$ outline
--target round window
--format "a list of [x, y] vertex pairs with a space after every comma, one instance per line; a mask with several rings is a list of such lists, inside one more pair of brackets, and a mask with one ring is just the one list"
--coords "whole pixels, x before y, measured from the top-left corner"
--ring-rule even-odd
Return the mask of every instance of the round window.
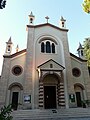
[[81, 73], [80, 69], [76, 68], [73, 68], [72, 71], [73, 76], [78, 77], [79, 77]]
[[22, 67], [20, 66], [15, 66], [12, 68], [12, 72], [13, 74], [18, 76], [19, 75], [22, 73]]

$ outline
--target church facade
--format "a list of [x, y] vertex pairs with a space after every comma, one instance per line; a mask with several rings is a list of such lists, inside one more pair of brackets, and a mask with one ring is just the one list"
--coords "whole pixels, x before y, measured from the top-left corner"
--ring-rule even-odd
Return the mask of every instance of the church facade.
[[69, 52], [68, 37], [67, 32], [68, 34], [68, 29], [66, 29], [65, 24], [65, 20], [62, 16], [60, 22], [60, 26], [58, 27], [49, 23], [48, 22], [48, 16], [47, 19], [47, 23], [36, 25], [34, 25], [34, 17], [32, 13], [32, 11], [30, 15], [29, 14], [29, 19], [30, 23], [27, 27], [27, 45], [26, 49], [19, 51], [18, 50], [18, 45], [17, 48], [16, 53], [12, 54], [11, 55], [12, 47], [12, 42], [11, 37], [6, 44], [6, 50], [4, 56], [1, 78], [0, 79], [0, 106], [11, 104], [13, 109], [58, 109], [74, 107], [82, 107], [82, 101], [86, 100], [90, 100], [90, 78], [87, 65], [87, 61], [83, 58], [82, 49], [83, 51], [82, 47], [79, 47], [78, 50], [80, 56], [78, 57]]

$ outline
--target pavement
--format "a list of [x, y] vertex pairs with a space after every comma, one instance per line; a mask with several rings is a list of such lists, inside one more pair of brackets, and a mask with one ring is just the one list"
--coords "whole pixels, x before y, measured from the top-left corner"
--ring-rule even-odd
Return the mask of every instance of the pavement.
[[[83, 117], [83, 118], [82, 117], [80, 118], [80, 117], [79, 118], [47, 118], [47, 119], [39, 119], [39, 120], [90, 120], [90, 117]], [[23, 119], [23, 120], [29, 120], [29, 119]], [[32, 119], [32, 120], [38, 120], [38, 119]], [[21, 120], [21, 119], [20, 119]], [[31, 119], [30, 119], [31, 120]]]

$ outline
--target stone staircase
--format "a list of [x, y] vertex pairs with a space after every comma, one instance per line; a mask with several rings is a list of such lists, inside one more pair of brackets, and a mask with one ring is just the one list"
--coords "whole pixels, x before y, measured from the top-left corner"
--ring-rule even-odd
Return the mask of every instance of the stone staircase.
[[75, 118], [73, 119], [78, 118], [90, 118], [90, 108], [70, 108], [68, 109], [54, 109], [50, 110], [52, 109], [47, 110], [49, 109], [45, 110], [47, 109], [43, 110], [38, 109], [32, 110], [20, 110], [14, 111], [12, 112], [13, 120], [66, 120], [66, 118], [68, 119]]

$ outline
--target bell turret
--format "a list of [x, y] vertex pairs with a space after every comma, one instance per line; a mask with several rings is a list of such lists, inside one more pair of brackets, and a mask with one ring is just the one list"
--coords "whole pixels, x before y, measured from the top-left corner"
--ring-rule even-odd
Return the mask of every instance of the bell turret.
[[6, 41], [6, 48], [5, 55], [11, 55], [12, 49], [12, 44], [13, 44], [11, 40], [11, 36], [8, 41], [7, 43]]
[[65, 22], [67, 21], [61, 16], [60, 23], [60, 28], [66, 28]]
[[85, 58], [84, 55], [84, 46], [83, 48], [80, 42], [79, 45], [79, 46], [77, 50], [78, 52], [78, 56], [83, 59]]
[[32, 12], [31, 12], [29, 16], [29, 24], [32, 25], [34, 24], [34, 21], [35, 17]]

